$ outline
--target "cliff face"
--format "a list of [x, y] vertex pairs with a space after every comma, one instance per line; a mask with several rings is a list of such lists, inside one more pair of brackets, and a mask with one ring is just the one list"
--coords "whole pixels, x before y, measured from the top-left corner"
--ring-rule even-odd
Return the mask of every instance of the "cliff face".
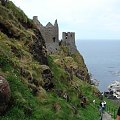
[[[56, 119], [61, 120], [61, 119], [65, 120], [69, 119], [70, 120], [74, 119], [75, 120], [79, 119], [84, 120], [85, 113], [82, 110], [81, 102], [85, 101], [84, 102], [84, 107], [90, 106], [89, 107], [92, 113], [94, 110], [90, 104], [89, 100], [90, 101], [98, 95], [98, 90], [90, 85], [90, 80], [87, 68], [82, 57], [77, 50], [74, 54], [69, 54], [69, 48], [64, 45], [60, 45], [60, 49], [57, 55], [53, 54], [49, 55], [48, 56], [46, 47], [45, 42], [40, 32], [33, 23], [33, 21], [27, 18], [23, 11], [16, 7], [12, 2], [8, 2], [5, 6], [0, 5], [0, 75], [5, 78], [8, 82], [10, 86], [11, 92], [11, 99], [8, 104], [8, 108], [3, 112], [4, 117], [0, 116], [1, 120], [11, 120], [17, 119], [20, 115], [22, 120], [36, 120], [43, 119], [52, 120]], [[97, 119], [97, 111], [93, 116], [93, 118]], [[89, 120], [93, 120], [90, 115], [88, 117]], [[3, 105], [3, 103], [0, 103], [0, 106]], [[90, 96], [93, 95], [93, 98]]]
[[[80, 55], [77, 49], [75, 42], [75, 33], [73, 32], [63, 32], [62, 35], [62, 39], [60, 42], [58, 37], [59, 35], [59, 29], [58, 24], [56, 19], [54, 26], [50, 22], [45, 26], [43, 26], [39, 21], [37, 16], [34, 16], [33, 19], [33, 21], [36, 27], [38, 28], [42, 35], [45, 40], [46, 47], [49, 55], [50, 56], [54, 59], [55, 63], [61, 66], [64, 70], [70, 74], [74, 75], [80, 79], [86, 81], [90, 83], [91, 82], [90, 79], [87, 68], [85, 65], [83, 57]], [[66, 49], [66, 51], [63, 50]], [[53, 57], [54, 55], [55, 57], [55, 58]]]

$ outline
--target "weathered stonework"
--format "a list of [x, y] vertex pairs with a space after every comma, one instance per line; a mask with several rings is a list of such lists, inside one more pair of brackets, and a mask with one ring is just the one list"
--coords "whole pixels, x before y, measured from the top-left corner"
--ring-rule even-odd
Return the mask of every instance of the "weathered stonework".
[[40, 31], [45, 41], [46, 47], [48, 51], [48, 53], [52, 54], [57, 52], [59, 49], [59, 30], [57, 21], [56, 19], [54, 24], [53, 26], [50, 22], [45, 26], [43, 26], [38, 20], [37, 16], [34, 16], [33, 19], [34, 22], [37, 27]]
[[[50, 22], [45, 26], [43, 26], [39, 21], [37, 16], [34, 16], [33, 19], [33, 21], [38, 29], [39, 29], [45, 41], [46, 47], [48, 51], [47, 52], [47, 53], [52, 54], [57, 53], [59, 49], [59, 41], [60, 43], [59, 38], [59, 29], [58, 24], [56, 19], [54, 24], [53, 26]], [[73, 32], [63, 32], [62, 34], [62, 38], [61, 42], [63, 46], [64, 45], [68, 47], [70, 55], [71, 54], [72, 54], [76, 52], [77, 50], [75, 43], [75, 33]]]
[[6, 113], [6, 110], [9, 104], [11, 96], [11, 92], [10, 87], [8, 82], [4, 77], [0, 75], [0, 115], [2, 115], [5, 111]]
[[62, 35], [62, 44], [68, 47], [70, 54], [72, 54], [76, 52], [77, 50], [75, 43], [75, 33], [73, 32], [63, 32]]

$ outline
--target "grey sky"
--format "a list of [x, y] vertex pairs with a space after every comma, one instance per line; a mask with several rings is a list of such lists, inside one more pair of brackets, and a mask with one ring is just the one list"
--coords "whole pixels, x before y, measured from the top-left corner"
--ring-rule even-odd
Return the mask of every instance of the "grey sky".
[[35, 15], [39, 17], [40, 22], [44, 25], [46, 25], [49, 21], [52, 23], [54, 23], [55, 19], [57, 19], [59, 24], [60, 32], [65, 31], [76, 32], [76, 39], [120, 39], [120, 0], [11, 0], [27, 14], [29, 18], [31, 18]]

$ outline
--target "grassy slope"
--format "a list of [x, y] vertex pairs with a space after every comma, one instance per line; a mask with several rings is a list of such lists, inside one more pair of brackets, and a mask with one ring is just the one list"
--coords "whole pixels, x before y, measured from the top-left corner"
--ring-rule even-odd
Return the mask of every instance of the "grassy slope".
[[[67, 92], [71, 100], [67, 102], [66, 100], [61, 97], [57, 96], [54, 90], [52, 91], [47, 92], [43, 90], [41, 94], [43, 94], [39, 98], [32, 95], [31, 91], [28, 87], [27, 82], [27, 76], [21, 76], [20, 71], [21, 67], [22, 68], [26, 71], [31, 75], [31, 74], [36, 78], [42, 81], [41, 73], [40, 64], [34, 60], [30, 52], [29, 51], [28, 45], [32, 43], [33, 39], [32, 40], [32, 36], [34, 36], [32, 29], [25, 29], [25, 24], [32, 24], [32, 21], [28, 19], [26, 15], [18, 8], [11, 2], [9, 2], [9, 4], [5, 7], [4, 7], [0, 5], [0, 22], [4, 24], [14, 35], [14, 38], [9, 38], [9, 36], [5, 36], [5, 32], [0, 32], [0, 74], [4, 76], [9, 82], [11, 90], [12, 95], [12, 99], [10, 108], [4, 116], [0, 116], [0, 120], [17, 120], [15, 119], [24, 120], [59, 120], [78, 120], [76, 119], [85, 120], [94, 120], [98, 119], [99, 115], [98, 110], [92, 103], [92, 100], [95, 99], [98, 101], [100, 100], [95, 96], [93, 94], [94, 87], [91, 86], [87, 83], [81, 80], [74, 76], [72, 81], [67, 81], [67, 74], [62, 67], [58, 65], [54, 62], [55, 56], [49, 56], [48, 61], [49, 59], [49, 65], [53, 73], [54, 77], [54, 79], [55, 89], [59, 89], [64, 91]], [[80, 100], [78, 97], [79, 93], [81, 93], [85, 96], [86, 96], [88, 100], [88, 104], [85, 108], [81, 108], [80, 104]], [[87, 71], [83, 61], [81, 57], [79, 59], [79, 54], [77, 60], [75, 55], [72, 56], [76, 60], [73, 62], [77, 62], [80, 65], [81, 69], [85, 69], [86, 73]], [[56, 111], [53, 106], [56, 102], [60, 107], [60, 110]], [[76, 107], [77, 113], [75, 113], [75, 109], [72, 106]], [[13, 52], [12, 48], [15, 48], [16, 52]], [[61, 53], [58, 57], [62, 57]], [[22, 55], [22, 59], [18, 58]], [[29, 115], [31, 111], [32, 111], [32, 115]]]

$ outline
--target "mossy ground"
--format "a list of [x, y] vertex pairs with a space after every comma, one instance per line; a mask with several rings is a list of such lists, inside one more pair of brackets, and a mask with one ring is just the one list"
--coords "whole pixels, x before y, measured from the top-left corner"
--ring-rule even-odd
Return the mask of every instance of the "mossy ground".
[[[98, 97], [93, 94], [93, 91], [97, 91], [97, 89], [89, 84], [85, 81], [81, 80], [75, 76], [73, 76], [73, 80], [69, 81], [67, 80], [68, 74], [64, 69], [59, 63], [60, 59], [66, 57], [65, 62], [68, 66], [70, 65], [68, 61], [70, 61], [73, 66], [79, 66], [79, 68], [85, 71], [86, 75], [88, 72], [83, 59], [79, 53], [77, 53], [71, 56], [67, 56], [67, 47], [62, 47], [59, 55], [52, 55], [48, 57], [49, 66], [52, 72], [54, 77], [54, 82], [53, 80], [55, 86], [53, 90], [49, 91], [43, 91], [43, 97], [39, 97], [33, 96], [31, 89], [28, 88], [28, 77], [32, 76], [37, 79], [38, 79], [42, 82], [43, 81], [41, 73], [41, 69], [40, 65], [33, 57], [29, 50], [29, 46], [33, 41], [33, 37], [36, 37], [33, 31], [34, 27], [32, 20], [28, 19], [24, 12], [18, 8], [10, 1], [5, 7], [0, 4], [0, 24], [4, 26], [0, 33], [0, 75], [3, 75], [8, 81], [10, 85], [11, 91], [11, 100], [9, 108], [6, 113], [2, 116], [0, 116], [0, 120], [98, 120], [99, 116], [98, 108], [92, 103], [94, 98], [97, 102], [98, 106], [100, 101]], [[69, 95], [69, 102], [56, 94], [55, 90], [61, 90]], [[82, 108], [80, 104], [81, 99], [78, 97], [81, 93], [87, 98], [88, 102], [85, 108]], [[20, 72], [21, 68], [28, 73], [23, 77]], [[57, 111], [54, 107], [55, 102], [61, 108]], [[115, 107], [112, 103], [106, 100], [111, 107]]]

